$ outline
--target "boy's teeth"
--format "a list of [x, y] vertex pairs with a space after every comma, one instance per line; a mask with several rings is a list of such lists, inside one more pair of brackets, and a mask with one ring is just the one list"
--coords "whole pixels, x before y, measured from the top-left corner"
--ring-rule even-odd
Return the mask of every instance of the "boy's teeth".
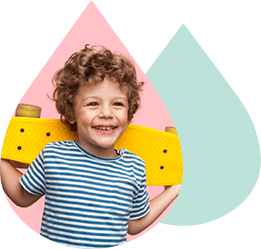
[[105, 130], [103, 131], [108, 130], [112, 130], [114, 128], [112, 127], [96, 127], [96, 129], [101, 130]]

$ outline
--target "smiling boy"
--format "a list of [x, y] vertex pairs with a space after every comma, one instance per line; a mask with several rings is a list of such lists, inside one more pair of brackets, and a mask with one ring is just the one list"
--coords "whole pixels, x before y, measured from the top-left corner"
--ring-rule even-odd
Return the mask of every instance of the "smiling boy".
[[78, 139], [73, 141], [64, 141], [49, 143], [32, 163], [23, 176], [14, 166], [13, 162], [6, 160], [2, 160], [0, 166], [1, 179], [4, 190], [11, 200], [16, 204], [23, 207], [29, 206], [45, 194], [45, 203], [41, 229], [41, 235], [54, 241], [68, 245], [83, 248], [105, 248], [125, 243], [127, 233], [134, 235], [142, 231], [154, 222], [178, 195], [181, 186], [169, 186], [159, 195], [150, 202], [147, 191], [145, 166], [143, 160], [136, 155], [123, 148], [119, 150], [114, 149], [114, 144], [124, 132], [138, 108], [140, 99], [139, 95], [143, 82], [137, 82], [136, 71], [133, 65], [126, 57], [111, 53], [108, 49], [86, 45], [84, 49], [75, 53], [68, 59], [63, 68], [56, 72], [53, 79], [55, 87], [53, 98], [62, 121], [73, 131], [77, 131]]

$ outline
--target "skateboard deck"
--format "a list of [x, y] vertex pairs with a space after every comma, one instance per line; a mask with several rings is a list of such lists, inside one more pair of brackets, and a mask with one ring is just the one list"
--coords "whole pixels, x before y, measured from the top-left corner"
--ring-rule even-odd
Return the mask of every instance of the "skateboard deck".
[[[146, 166], [147, 184], [149, 186], [160, 186], [182, 184], [183, 166], [181, 150], [179, 139], [177, 134], [165, 132], [150, 128], [131, 124], [129, 124], [125, 132], [115, 144], [115, 148], [118, 149], [124, 148], [140, 157], [144, 160]], [[73, 140], [77, 139], [77, 134], [69, 130], [70, 129], [58, 119], [49, 119], [20, 117], [12, 117], [6, 133], [2, 149], [1, 158], [7, 159], [30, 164], [44, 147], [47, 143], [64, 140]]]

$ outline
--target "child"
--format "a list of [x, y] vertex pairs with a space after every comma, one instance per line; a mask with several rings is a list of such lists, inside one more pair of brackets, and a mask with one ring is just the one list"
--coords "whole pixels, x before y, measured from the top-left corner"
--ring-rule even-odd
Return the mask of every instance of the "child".
[[127, 232], [132, 235], [137, 234], [152, 224], [178, 195], [180, 186], [166, 186], [164, 191], [150, 202], [146, 187], [145, 165], [142, 159], [124, 149], [114, 150], [114, 144], [124, 132], [138, 108], [140, 99], [139, 95], [143, 82], [137, 82], [135, 68], [126, 57], [112, 53], [103, 47], [99, 49], [86, 45], [84, 49], [75, 53], [68, 59], [63, 68], [54, 75], [53, 81], [56, 88], [53, 94], [57, 109], [61, 116], [61, 120], [73, 131], [77, 131], [78, 139], [74, 141], [64, 141], [49, 143], [40, 153], [23, 176], [15, 167], [16, 163], [8, 160], [2, 160], [0, 166], [2, 184], [6, 193], [15, 204], [22, 207], [30, 206], [42, 196], [46, 196], [41, 228], [41, 235], [57, 242], [82, 248], [103, 248], [123, 244], [126, 240]]

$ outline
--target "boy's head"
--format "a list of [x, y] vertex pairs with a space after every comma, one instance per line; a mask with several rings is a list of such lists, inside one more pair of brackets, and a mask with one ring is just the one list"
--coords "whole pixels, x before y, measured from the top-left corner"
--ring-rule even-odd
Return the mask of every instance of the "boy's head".
[[128, 123], [132, 120], [133, 116], [136, 112], [140, 104], [140, 98], [139, 93], [144, 82], [137, 82], [136, 70], [133, 64], [125, 57], [121, 55], [112, 53], [111, 51], [101, 46], [91, 46], [87, 44], [84, 49], [71, 55], [62, 68], [56, 72], [53, 78], [53, 83], [55, 87], [53, 95], [53, 99], [56, 103], [56, 107], [61, 116], [61, 120], [73, 131], [77, 131], [77, 123], [70, 122], [70, 120], [75, 120], [74, 100], [80, 87], [88, 84], [93, 85], [100, 83], [107, 77], [113, 81], [119, 83], [122, 89], [127, 90], [128, 102], [129, 109], [128, 110]]

